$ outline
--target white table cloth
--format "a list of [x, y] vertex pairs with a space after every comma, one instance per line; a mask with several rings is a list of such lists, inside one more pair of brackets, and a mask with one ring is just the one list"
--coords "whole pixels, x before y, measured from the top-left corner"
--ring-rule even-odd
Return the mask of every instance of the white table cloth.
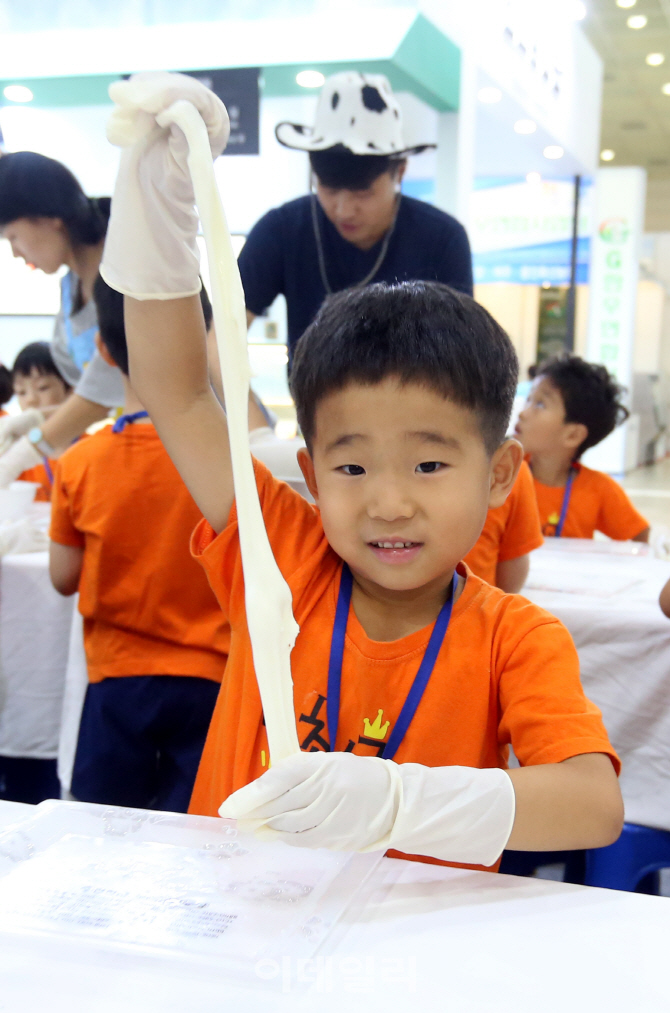
[[623, 762], [621, 782], [627, 821], [670, 831], [670, 620], [663, 615], [658, 604], [659, 591], [670, 576], [670, 564], [647, 556], [626, 555], [624, 546], [611, 546], [609, 553], [605, 543], [565, 544], [549, 541], [532, 555], [529, 579], [522, 594], [558, 617], [570, 631], [579, 653], [582, 681], [586, 694], [601, 709], [609, 735]]
[[52, 587], [48, 572], [48, 552], [8, 555], [0, 559], [0, 755], [44, 759], [57, 757], [59, 738], [64, 684], [74, 600], [61, 597]]
[[[277, 991], [235, 984], [211, 966], [93, 948], [65, 940], [36, 948], [34, 939], [14, 935], [0, 937], [0, 1010], [4, 1013], [26, 1013], [47, 1008], [52, 1013], [187, 1013], [197, 1010], [233, 1010], [237, 1013], [328, 1013], [371, 1010], [398, 1013], [419, 1009], [428, 1013], [592, 1013], [659, 1013], [670, 1008], [665, 961], [670, 947], [670, 903], [668, 899], [383, 859], [373, 877], [313, 960], [257, 968], [268, 979], [272, 974]], [[0, 827], [24, 817], [24, 808], [0, 803]]]

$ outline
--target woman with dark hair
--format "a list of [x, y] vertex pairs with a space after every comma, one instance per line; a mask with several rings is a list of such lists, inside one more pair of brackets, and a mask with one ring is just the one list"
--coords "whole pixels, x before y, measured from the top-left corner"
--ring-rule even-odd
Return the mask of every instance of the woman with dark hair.
[[47, 458], [56, 457], [91, 424], [105, 417], [111, 408], [123, 403], [123, 390], [119, 371], [105, 363], [95, 348], [97, 323], [92, 291], [102, 254], [110, 211], [110, 198], [88, 198], [74, 175], [60, 162], [35, 152], [21, 151], [0, 157], [0, 234], [10, 242], [13, 254], [49, 275], [65, 266], [69, 269], [61, 280], [61, 306], [55, 322], [51, 351], [55, 365], [66, 383], [75, 389], [66, 401], [50, 414], [34, 409], [0, 420], [0, 487], [8, 485], [20, 473]]

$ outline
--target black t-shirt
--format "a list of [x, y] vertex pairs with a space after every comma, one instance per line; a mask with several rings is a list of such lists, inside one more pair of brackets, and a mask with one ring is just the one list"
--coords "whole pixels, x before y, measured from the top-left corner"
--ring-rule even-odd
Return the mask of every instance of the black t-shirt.
[[[327, 294], [321, 278], [313, 226], [310, 196], [304, 196], [270, 211], [261, 218], [252, 229], [238, 260], [248, 310], [257, 316], [270, 306], [278, 294], [283, 294], [287, 302], [289, 352], [293, 352], [296, 342], [314, 318]], [[432, 205], [406, 196], [402, 196], [394, 230], [384, 261], [370, 282], [393, 283], [410, 280], [439, 281], [472, 296], [473, 281], [470, 247], [465, 229], [457, 220]], [[324, 253], [327, 278], [332, 290], [339, 291], [356, 285], [370, 272], [380, 252], [383, 239], [368, 251], [363, 251], [342, 238], [317, 204], [320, 231]]]

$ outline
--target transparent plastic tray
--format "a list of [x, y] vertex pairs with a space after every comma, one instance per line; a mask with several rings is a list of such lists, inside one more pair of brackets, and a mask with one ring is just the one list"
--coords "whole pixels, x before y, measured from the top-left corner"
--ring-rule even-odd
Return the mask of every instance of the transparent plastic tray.
[[0, 834], [0, 931], [72, 939], [86, 944], [207, 962], [253, 979], [258, 961], [311, 957], [382, 856], [301, 849], [259, 842], [253, 836], [239, 834], [233, 821], [71, 802], [42, 802], [31, 817]]

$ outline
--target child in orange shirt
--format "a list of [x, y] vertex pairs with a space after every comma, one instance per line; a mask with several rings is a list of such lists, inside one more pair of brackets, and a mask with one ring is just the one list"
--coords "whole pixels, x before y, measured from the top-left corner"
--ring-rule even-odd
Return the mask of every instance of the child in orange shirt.
[[[57, 462], [52, 511], [50, 569], [55, 588], [65, 595], [79, 590], [89, 677], [72, 779], [72, 794], [81, 801], [186, 811], [204, 741], [227, 658], [230, 630], [202, 571], [189, 554], [188, 535], [201, 516], [127, 381], [128, 364], [123, 321], [123, 298], [98, 278], [94, 288], [103, 356], [124, 371], [125, 413], [117, 422], [70, 448]], [[211, 320], [211, 308], [203, 290], [203, 307]]]
[[489, 509], [483, 529], [475, 545], [464, 558], [465, 564], [479, 577], [509, 593], [518, 593], [522, 588], [529, 573], [529, 553], [543, 544], [543, 539], [532, 476], [525, 460], [521, 466], [511, 491], [502, 506]]
[[622, 487], [612, 477], [581, 465], [579, 458], [586, 450], [602, 441], [614, 428], [628, 417], [628, 411], [620, 401], [622, 390], [603, 366], [589, 363], [574, 355], [566, 353], [547, 362], [538, 369], [526, 407], [520, 414], [515, 431], [527, 454], [533, 475], [543, 534], [548, 537], [593, 538], [596, 530], [615, 540], [648, 541], [649, 523], [633, 506]]
[[[208, 384], [205, 339], [193, 253], [198, 225], [180, 131], [152, 127], [150, 138], [123, 154], [101, 273], [127, 296], [125, 307], [133, 385], [155, 419], [166, 446], [204, 514], [191, 542], [231, 623], [231, 653], [190, 805], [191, 812], [234, 817], [265, 837], [304, 847], [396, 851], [421, 859], [493, 866], [505, 846], [523, 851], [605, 846], [619, 836], [623, 810], [614, 767], [617, 762], [598, 712], [583, 696], [575, 647], [561, 623], [531, 603], [488, 586], [459, 562], [479, 537], [489, 507], [500, 507], [513, 485], [523, 454], [518, 443], [505, 437], [519, 369], [510, 339], [480, 305], [442, 285], [418, 282], [353, 289], [330, 297], [298, 344], [290, 381], [307, 447], [298, 453], [314, 506], [255, 463], [255, 474], [271, 548], [291, 590], [300, 632], [291, 656], [296, 721], [302, 753], [268, 764], [268, 743], [245, 615], [244, 589], [226, 418]], [[225, 139], [225, 113], [213, 93], [178, 75], [157, 75], [123, 82], [123, 123], [149, 130], [152, 116], [184, 96], [201, 110], [215, 155]], [[523, 766], [505, 771], [509, 743]]]
[[[27, 345], [17, 354], [12, 371], [13, 391], [17, 398], [21, 411], [25, 412], [32, 409], [35, 413], [35, 427], [44, 421], [44, 411], [56, 407], [65, 401], [71, 392], [71, 388], [60, 375], [53, 360], [49, 343], [45, 341], [37, 341]], [[35, 497], [37, 501], [48, 502], [51, 496], [55, 460], [44, 458], [44, 462], [19, 474], [19, 480], [40, 483]]]

